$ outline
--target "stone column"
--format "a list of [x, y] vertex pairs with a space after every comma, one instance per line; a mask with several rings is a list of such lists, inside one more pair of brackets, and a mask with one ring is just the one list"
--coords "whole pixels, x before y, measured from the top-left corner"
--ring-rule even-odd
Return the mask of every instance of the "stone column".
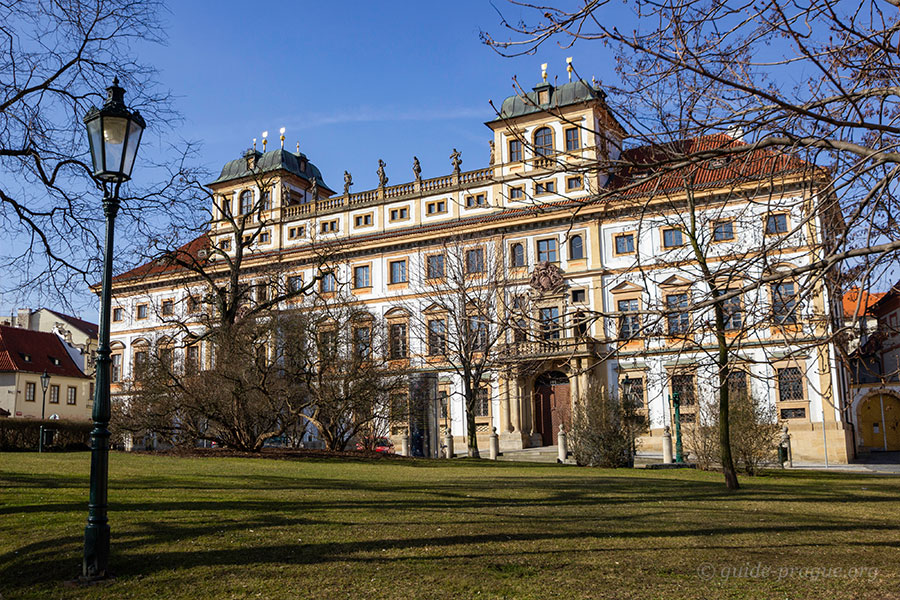
[[662, 442], [663, 454], [663, 463], [668, 464], [673, 464], [673, 458], [672, 439], [669, 426], [665, 426]]
[[405, 431], [401, 436], [401, 455], [407, 458], [410, 454], [409, 447], [409, 434]]
[[511, 431], [516, 432], [521, 431], [521, 393], [519, 379], [517, 375], [511, 379], [511, 383], [514, 394], [514, 397], [511, 402]]
[[499, 454], [499, 438], [496, 427], [493, 427], [489, 439], [489, 454], [490, 460], [496, 460]]
[[567, 439], [566, 433], [562, 423], [560, 423], [559, 431], [557, 436], [558, 440], [558, 462], [562, 463], [566, 460], [568, 456]]
[[511, 380], [510, 379], [509, 372], [505, 372], [503, 380], [502, 387], [501, 414], [501, 430], [505, 433], [512, 431], [510, 409], [510, 391], [509, 389]]
[[444, 447], [445, 445], [446, 458], [454, 458], [454, 442], [452, 434], [450, 428], [448, 427], [445, 433], [444, 438]]

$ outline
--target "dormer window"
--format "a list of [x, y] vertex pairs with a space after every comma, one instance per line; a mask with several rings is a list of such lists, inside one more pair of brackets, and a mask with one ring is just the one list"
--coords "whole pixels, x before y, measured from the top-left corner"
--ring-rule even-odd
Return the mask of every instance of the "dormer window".
[[25, 362], [32, 362], [32, 358], [30, 354], [20, 353], [20, 355], [24, 361]]

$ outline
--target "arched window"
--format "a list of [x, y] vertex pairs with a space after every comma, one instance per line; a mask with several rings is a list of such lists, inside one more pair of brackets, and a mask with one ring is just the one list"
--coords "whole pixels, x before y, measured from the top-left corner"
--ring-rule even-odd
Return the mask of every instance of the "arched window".
[[534, 133], [534, 152], [536, 156], [545, 156], [553, 154], [553, 137], [552, 130], [548, 127], [541, 127]]
[[240, 214], [243, 215], [249, 214], [252, 210], [253, 202], [253, 195], [251, 191], [247, 190], [240, 194]]
[[572, 236], [569, 242], [570, 258], [571, 260], [584, 259], [584, 254], [583, 239], [581, 235]]
[[516, 243], [511, 246], [510, 250], [511, 254], [511, 267], [525, 267], [525, 252], [523, 244], [519, 243]]

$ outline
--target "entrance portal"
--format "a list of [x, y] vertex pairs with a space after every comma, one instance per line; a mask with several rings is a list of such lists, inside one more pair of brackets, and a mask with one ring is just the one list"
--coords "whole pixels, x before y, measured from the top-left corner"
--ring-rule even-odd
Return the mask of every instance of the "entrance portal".
[[893, 396], [885, 394], [868, 397], [860, 403], [858, 410], [858, 420], [864, 446], [873, 450], [900, 451], [900, 400]]
[[569, 428], [571, 411], [570, 390], [569, 380], [565, 374], [557, 371], [552, 371], [540, 375], [536, 380], [534, 386], [534, 403], [535, 431], [540, 434], [544, 446], [554, 445], [561, 423], [567, 429]]

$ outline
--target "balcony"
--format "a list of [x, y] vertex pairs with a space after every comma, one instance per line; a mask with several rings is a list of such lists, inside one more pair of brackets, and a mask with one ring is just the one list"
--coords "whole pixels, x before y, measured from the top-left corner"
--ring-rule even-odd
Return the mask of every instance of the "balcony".
[[507, 344], [501, 347], [499, 353], [503, 360], [511, 362], [520, 361], [524, 359], [546, 359], [568, 357], [599, 357], [602, 351], [600, 342], [590, 337], [566, 337], [564, 338], [529, 340]]

